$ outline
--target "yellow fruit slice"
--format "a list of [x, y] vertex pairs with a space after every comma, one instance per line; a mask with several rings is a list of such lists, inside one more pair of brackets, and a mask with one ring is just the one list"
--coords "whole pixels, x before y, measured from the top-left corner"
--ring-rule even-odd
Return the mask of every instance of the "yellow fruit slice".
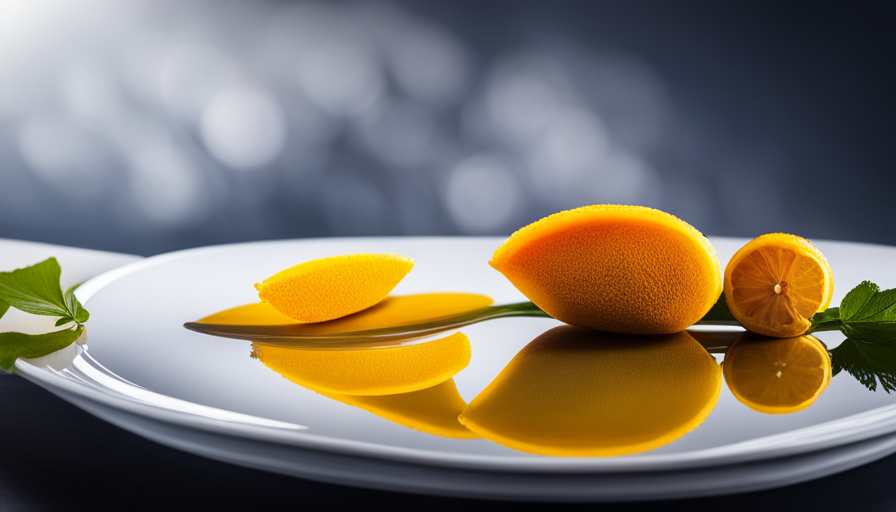
[[730, 391], [743, 404], [756, 411], [768, 414], [785, 414], [800, 411], [810, 406], [824, 391], [830, 382], [832, 369], [830, 356], [821, 342], [811, 335], [788, 338], [767, 338], [751, 333], [746, 333], [737, 339], [727, 350], [723, 364], [723, 373]]
[[808, 240], [794, 235], [779, 233], [761, 235], [744, 246], [730, 259], [725, 271], [725, 298], [732, 315], [748, 330], [768, 336], [781, 337], [797, 336], [806, 332], [811, 325], [809, 319], [817, 312], [824, 311], [830, 305], [834, 283], [832, 270], [823, 254]]
[[381, 254], [363, 253], [317, 259], [293, 266], [276, 274], [256, 285], [261, 299], [271, 304], [276, 310], [293, 319], [302, 322], [321, 322], [336, 319], [368, 308], [383, 300], [414, 266], [414, 260], [395, 254]]
[[527, 345], [480, 395], [474, 398], [460, 417], [461, 423], [482, 437], [513, 449], [537, 454], [561, 456], [612, 456], [644, 452], [670, 443], [700, 425], [714, 408], [721, 390], [721, 369], [712, 356], [686, 332], [660, 336], [628, 336], [596, 332], [562, 325], [548, 331]]
[[458, 416], [465, 408], [467, 404], [459, 394], [453, 378], [442, 383], [422, 390], [398, 394], [378, 396], [361, 396], [341, 395], [321, 393], [329, 398], [360, 408], [408, 428], [437, 436], [458, 439], [473, 439], [479, 437], [458, 422]]
[[642, 334], [667, 334], [680, 331], [700, 320], [718, 299], [722, 291], [721, 270], [715, 251], [707, 239], [689, 224], [667, 213], [641, 206], [595, 205], [562, 212], [544, 218], [517, 231], [495, 251], [490, 264], [509, 279], [525, 296], [553, 317], [576, 326], [619, 333]]
[[299, 350], [265, 343], [253, 343], [252, 356], [274, 371], [296, 384], [324, 393], [351, 395], [388, 395], [416, 391], [434, 386], [451, 378], [470, 363], [471, 351], [469, 340], [463, 333], [456, 333], [444, 338], [414, 345], [375, 349], [349, 350]]

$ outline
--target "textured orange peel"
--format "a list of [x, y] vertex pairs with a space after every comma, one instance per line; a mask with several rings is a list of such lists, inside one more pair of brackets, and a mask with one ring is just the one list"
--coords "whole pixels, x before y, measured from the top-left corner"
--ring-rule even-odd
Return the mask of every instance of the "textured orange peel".
[[414, 266], [414, 260], [398, 254], [361, 253], [322, 258], [299, 264], [277, 273], [255, 286], [259, 293], [259, 297], [284, 315], [301, 322], [323, 322], [346, 316], [368, 308], [383, 300]]
[[490, 264], [536, 305], [555, 318], [576, 326], [612, 332], [634, 334], [668, 334], [680, 331], [700, 320], [718, 299], [722, 291], [722, 276], [716, 252], [706, 237], [687, 223], [668, 213], [641, 206], [613, 205], [593, 205], [562, 212], [544, 218], [517, 231], [494, 252]]

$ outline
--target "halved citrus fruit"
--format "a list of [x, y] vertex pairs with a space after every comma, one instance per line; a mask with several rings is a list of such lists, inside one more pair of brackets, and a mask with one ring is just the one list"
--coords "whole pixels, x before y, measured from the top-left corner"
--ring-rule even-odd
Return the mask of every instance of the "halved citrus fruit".
[[723, 363], [723, 375], [732, 394], [743, 404], [756, 411], [768, 414], [785, 414], [800, 411], [810, 406], [824, 391], [830, 382], [832, 370], [830, 356], [819, 340], [810, 335], [787, 338], [769, 338], [751, 333], [744, 333], [727, 349]]
[[547, 331], [524, 347], [491, 383], [468, 405], [459, 418], [462, 424], [480, 436], [510, 448], [530, 453], [558, 456], [615, 456], [649, 451], [672, 442], [700, 425], [715, 407], [721, 390], [721, 369], [713, 357], [685, 331], [661, 336], [633, 336], [592, 331], [571, 326], [560, 326]]
[[685, 222], [670, 214], [642, 206], [610, 205], [594, 205], [554, 214], [518, 230], [494, 252], [490, 264], [505, 276], [529, 299], [553, 317], [576, 326], [612, 332], [635, 334], [669, 334], [683, 330], [703, 318], [722, 293], [722, 276], [715, 250], [701, 233]]
[[781, 233], [773, 233], [761, 236], [749, 242], [733, 255], [726, 268], [724, 286], [726, 301], [733, 316], [748, 330], [768, 336], [779, 337], [792, 337], [805, 333], [811, 325], [810, 318], [817, 312], [824, 311], [830, 305], [834, 283], [831, 267], [819, 249], [806, 239], [793, 235]]
[[382, 301], [413, 267], [414, 261], [407, 257], [395, 254], [382, 254], [362, 253], [322, 258], [299, 264], [277, 273], [256, 286], [260, 298], [288, 317], [303, 322], [321, 322], [336, 319], [365, 309]]

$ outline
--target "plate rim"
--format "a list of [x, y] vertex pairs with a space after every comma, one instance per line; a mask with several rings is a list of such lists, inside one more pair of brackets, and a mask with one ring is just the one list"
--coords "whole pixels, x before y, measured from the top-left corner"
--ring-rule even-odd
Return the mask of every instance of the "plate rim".
[[[485, 471], [521, 473], [616, 473], [671, 470], [726, 465], [795, 455], [852, 443], [896, 431], [896, 403], [808, 427], [717, 447], [672, 454], [642, 454], [629, 458], [514, 456], [461, 454], [430, 450], [392, 446], [375, 443], [220, 420], [182, 411], [169, 410], [154, 404], [121, 395], [101, 386], [91, 386], [73, 378], [68, 374], [19, 359], [15, 367], [24, 377], [50, 390], [57, 388], [95, 402], [157, 420], [215, 434], [242, 437], [330, 452], [409, 463]], [[320, 243], [407, 242], [448, 241], [452, 242], [494, 240], [497, 245], [506, 237], [354, 237], [291, 239], [245, 242], [186, 249], [145, 258], [105, 272], [85, 282], [77, 291], [78, 298], [85, 304], [103, 288], [121, 278], [143, 269], [186, 257], [253, 246]], [[818, 243], [896, 249], [888, 245], [816, 239]], [[749, 241], [740, 237], [709, 237], [710, 241]], [[110, 376], [120, 380], [125, 380], [102, 367]], [[154, 394], [171, 399], [165, 394]], [[201, 408], [210, 408], [196, 403]]]

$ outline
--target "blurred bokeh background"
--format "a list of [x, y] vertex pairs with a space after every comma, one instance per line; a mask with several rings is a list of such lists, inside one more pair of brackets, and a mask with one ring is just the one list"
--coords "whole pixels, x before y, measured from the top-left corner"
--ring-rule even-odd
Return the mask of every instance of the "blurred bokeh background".
[[502, 235], [552, 212], [593, 203], [643, 204], [672, 212], [710, 235], [750, 236], [784, 230], [805, 236], [896, 244], [896, 223], [891, 222], [896, 182], [896, 49], [893, 2], [544, 1], [200, 1], [0, 0], [0, 236], [149, 255], [186, 247], [271, 238], [370, 235]]

